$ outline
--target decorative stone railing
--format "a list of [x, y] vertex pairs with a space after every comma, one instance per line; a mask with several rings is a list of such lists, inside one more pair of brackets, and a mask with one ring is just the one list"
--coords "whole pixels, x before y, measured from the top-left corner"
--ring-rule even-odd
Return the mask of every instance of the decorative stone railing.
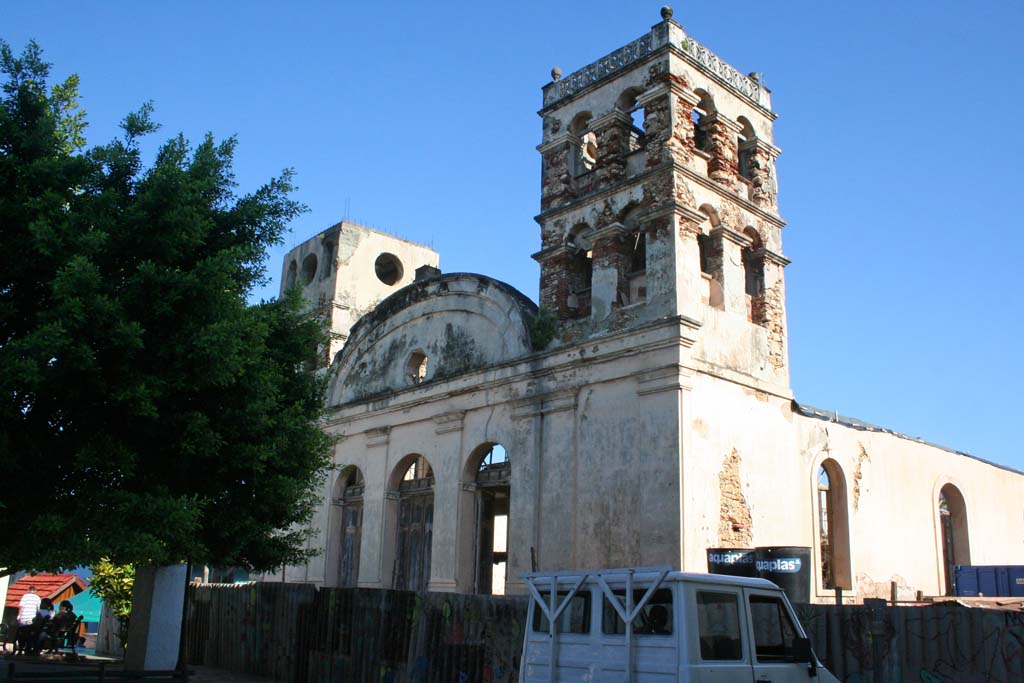
[[668, 42], [672, 42], [698, 64], [721, 79], [736, 91], [756, 103], [762, 104], [762, 87], [759, 82], [741, 73], [702, 45], [685, 34], [679, 26], [673, 24], [675, 31], [669, 31], [663, 23], [647, 34], [619, 49], [563, 78], [558, 78], [557, 73], [552, 72], [556, 79], [544, 88], [544, 107], [550, 106], [640, 61]]
[[749, 77], [745, 76], [709, 50], [688, 36], [682, 39], [681, 48], [701, 65], [724, 80], [731, 86], [742, 94], [756, 102], [760, 102], [760, 84]]
[[653, 39], [652, 34], [647, 34], [629, 44], [553, 83], [544, 90], [544, 105], [547, 106], [564, 98], [572, 95], [593, 83], [597, 82], [614, 73], [649, 55], [653, 50]]

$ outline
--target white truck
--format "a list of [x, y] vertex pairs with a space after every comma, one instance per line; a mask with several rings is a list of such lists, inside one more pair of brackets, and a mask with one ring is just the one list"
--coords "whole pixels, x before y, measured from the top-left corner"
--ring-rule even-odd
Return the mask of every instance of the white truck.
[[709, 574], [680, 573], [667, 567], [578, 571], [536, 572], [523, 575], [531, 597], [528, 611], [519, 683], [699, 683], [840, 683], [820, 664], [783, 591], [768, 580]]

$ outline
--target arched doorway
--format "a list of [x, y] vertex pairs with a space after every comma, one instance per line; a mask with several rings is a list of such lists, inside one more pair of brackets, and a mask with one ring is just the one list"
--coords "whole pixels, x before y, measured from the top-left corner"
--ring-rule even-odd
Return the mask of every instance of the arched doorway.
[[945, 595], [956, 595], [955, 570], [956, 565], [969, 565], [971, 561], [966, 506], [964, 498], [958, 487], [952, 484], [946, 484], [939, 490], [938, 509], [941, 537], [945, 587]]
[[508, 529], [511, 489], [511, 468], [506, 449], [499, 444], [488, 444], [476, 450], [469, 462], [470, 470], [465, 477], [471, 481], [475, 479], [475, 534], [474, 545], [475, 575], [474, 580], [475, 592], [485, 594], [504, 595], [506, 575], [508, 564]]
[[336, 526], [338, 555], [337, 560], [337, 585], [341, 587], [353, 587], [357, 585], [358, 577], [363, 511], [363, 494], [365, 486], [362, 473], [356, 466], [350, 466], [342, 471], [335, 485], [335, 493], [332, 502], [339, 520]]
[[395, 566], [393, 578], [393, 588], [401, 590], [426, 591], [429, 584], [433, 525], [434, 479], [432, 468], [426, 458], [420, 455], [410, 455], [403, 459], [395, 469], [391, 489], [398, 493]]

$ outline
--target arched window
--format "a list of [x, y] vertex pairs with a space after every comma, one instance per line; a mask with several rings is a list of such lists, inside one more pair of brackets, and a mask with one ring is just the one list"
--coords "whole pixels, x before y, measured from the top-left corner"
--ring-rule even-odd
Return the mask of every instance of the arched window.
[[579, 112], [572, 120], [569, 125], [569, 132], [578, 137], [581, 140], [576, 152], [574, 164], [574, 174], [578, 175], [590, 171], [595, 165], [598, 152], [596, 134], [588, 129], [592, 116], [590, 112]]
[[852, 577], [850, 560], [849, 531], [846, 482], [841, 468], [835, 460], [827, 459], [819, 466], [816, 477], [818, 529], [818, 545], [821, 574], [821, 584], [824, 589], [842, 588], [847, 590], [852, 588]]
[[638, 96], [644, 91], [640, 88], [630, 88], [622, 93], [617, 102], [617, 108], [630, 116], [632, 122], [630, 134], [629, 147], [630, 152], [635, 151], [643, 146], [646, 126], [645, 117], [645, 108], [638, 104]]
[[417, 350], [412, 353], [409, 358], [406, 365], [406, 381], [408, 385], [419, 385], [426, 379], [428, 366], [428, 358], [424, 352]]
[[335, 540], [337, 551], [336, 565], [337, 569], [337, 585], [341, 587], [353, 587], [357, 585], [359, 565], [363, 511], [363, 494], [365, 486], [362, 473], [357, 467], [351, 466], [343, 469], [336, 482], [332, 502], [337, 522], [335, 526]]
[[307, 285], [311, 283], [316, 275], [318, 264], [317, 256], [311, 252], [302, 260], [301, 277], [303, 285]]
[[971, 561], [966, 505], [963, 495], [954, 484], [945, 484], [940, 491], [938, 501], [938, 509], [941, 537], [945, 587], [945, 595], [956, 595], [955, 570], [956, 565], [969, 565]]
[[586, 235], [590, 228], [585, 224], [580, 224], [572, 230], [566, 245], [570, 253], [568, 263], [568, 298], [567, 307], [576, 313], [575, 317], [588, 317], [590, 313], [591, 292], [593, 265], [593, 255], [592, 246]]
[[746, 117], [741, 116], [736, 120], [742, 127], [741, 131], [738, 138], [738, 168], [740, 176], [749, 179], [753, 179], [753, 167], [752, 165], [756, 142], [756, 135], [752, 125]]
[[723, 246], [720, 237], [716, 239], [711, 237], [710, 232], [721, 225], [721, 220], [715, 208], [708, 204], [704, 204], [698, 210], [708, 218], [700, 225], [701, 231], [697, 236], [699, 259], [699, 265], [702, 276], [707, 282], [706, 304], [714, 308], [724, 311], [724, 289]]
[[393, 578], [393, 588], [401, 590], [425, 591], [429, 585], [432, 544], [434, 489], [434, 479], [432, 469], [428, 461], [421, 455], [405, 456], [395, 469], [390, 488], [398, 492], [397, 509], [395, 572]]
[[750, 238], [750, 245], [743, 248], [742, 256], [745, 278], [745, 293], [750, 296], [756, 296], [762, 293], [764, 289], [764, 278], [763, 261], [755, 256], [755, 252], [759, 251], [762, 247], [761, 238], [753, 228], [749, 227], [744, 230], [744, 234]]
[[694, 145], [697, 150], [709, 154], [711, 153], [711, 137], [706, 120], [706, 117], [715, 112], [715, 105], [713, 100], [709, 94], [701, 88], [694, 91], [700, 99], [699, 103], [693, 109], [692, 114], [694, 129]]
[[499, 444], [485, 444], [474, 451], [467, 464], [466, 481], [475, 481], [474, 516], [476, 520], [472, 555], [475, 559], [474, 588], [476, 593], [504, 595], [508, 560], [508, 535], [511, 492], [511, 468], [506, 449]]
[[626, 256], [629, 270], [626, 274], [626, 285], [629, 290], [627, 303], [638, 303], [647, 299], [647, 233], [641, 229], [626, 235]]

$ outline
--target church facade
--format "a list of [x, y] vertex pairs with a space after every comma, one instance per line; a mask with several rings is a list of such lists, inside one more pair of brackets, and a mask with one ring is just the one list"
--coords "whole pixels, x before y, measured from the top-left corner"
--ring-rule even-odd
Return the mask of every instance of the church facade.
[[902, 596], [948, 594], [956, 564], [1024, 564], [1024, 477], [1018, 472], [798, 403], [790, 390], [785, 302], [784, 222], [778, 213], [771, 95], [754, 73], [746, 77], [691, 38], [666, 7], [659, 22], [635, 41], [565, 77], [556, 69], [543, 89], [539, 231], [540, 305], [504, 283], [478, 274], [440, 274], [435, 251], [343, 222], [286, 255], [283, 287], [297, 280], [333, 327], [329, 432], [337, 437], [334, 472], [326, 483], [312, 547], [323, 551], [305, 566], [284, 569], [283, 579], [324, 585], [468, 592], [523, 592], [522, 571], [668, 564], [683, 571], [706, 571], [708, 548], [811, 547], [811, 600], [831, 601], [839, 587], [849, 600], [889, 596], [894, 581]]

